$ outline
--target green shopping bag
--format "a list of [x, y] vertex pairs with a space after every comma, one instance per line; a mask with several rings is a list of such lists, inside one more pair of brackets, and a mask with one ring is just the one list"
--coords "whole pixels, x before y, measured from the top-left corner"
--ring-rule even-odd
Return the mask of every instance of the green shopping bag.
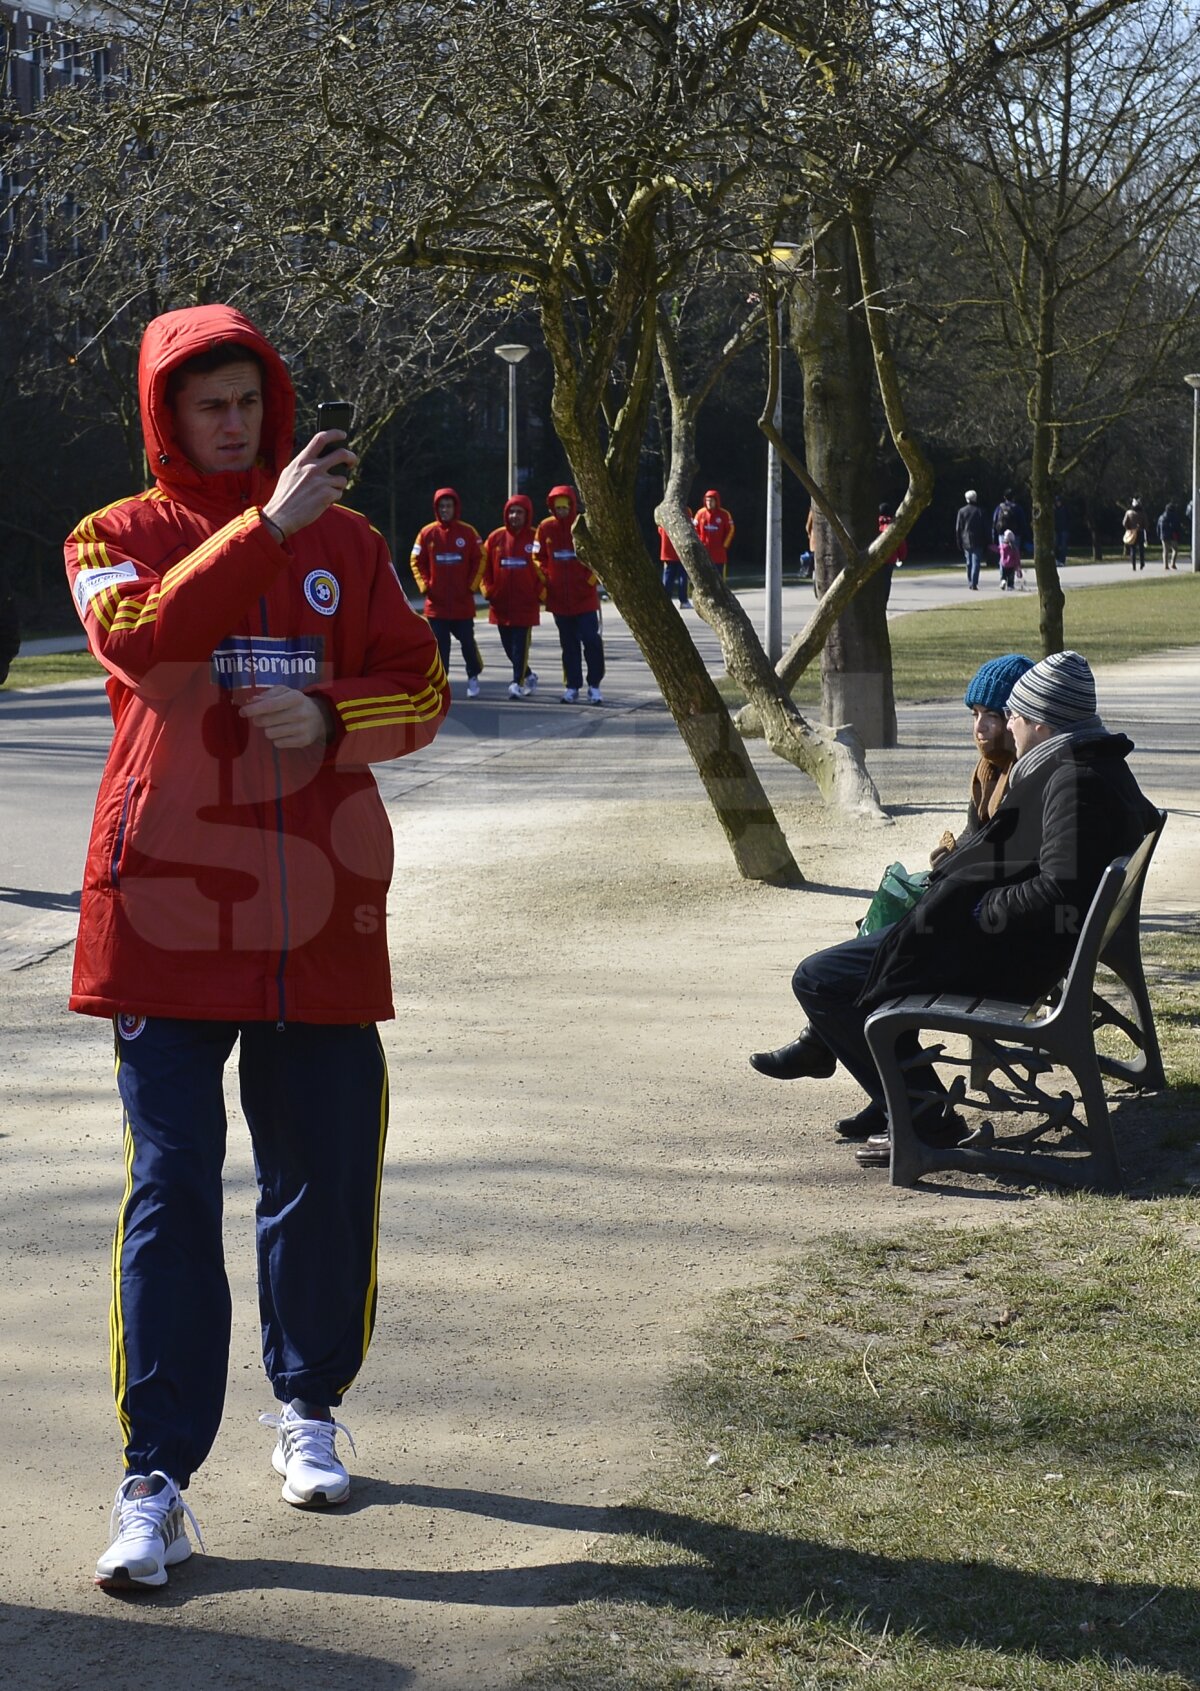
[[929, 871], [921, 871], [910, 874], [902, 863], [896, 862], [888, 866], [872, 899], [867, 912], [859, 926], [860, 934], [867, 935], [893, 924], [918, 902], [929, 882]]

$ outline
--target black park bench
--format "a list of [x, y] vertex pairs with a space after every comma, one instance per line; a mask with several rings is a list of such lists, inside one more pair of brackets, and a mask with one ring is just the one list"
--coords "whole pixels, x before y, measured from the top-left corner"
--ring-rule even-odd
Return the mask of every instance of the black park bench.
[[[1167, 815], [1159, 811], [1159, 822], [1134, 852], [1108, 865], [1085, 918], [1071, 964], [1060, 988], [1046, 1000], [1024, 1004], [980, 997], [922, 994], [904, 996], [880, 1006], [866, 1019], [866, 1036], [884, 1087], [891, 1130], [891, 1184], [911, 1187], [927, 1172], [953, 1170], [999, 1174], [1022, 1181], [1037, 1178], [1086, 1189], [1119, 1190], [1121, 1171], [1104, 1084], [1105, 1076], [1139, 1091], [1157, 1091], [1166, 1083], [1140, 953], [1140, 912], [1144, 878]], [[941, 1109], [946, 1097], [916, 1083], [910, 1096], [907, 1071], [927, 1068], [931, 1062], [966, 1070], [949, 1084], [949, 1101], [968, 1117], [969, 1137], [955, 1146], [928, 1145], [914, 1130], [913, 1111]], [[938, 1042], [905, 1059], [897, 1053], [897, 1040], [911, 1032], [966, 1036], [969, 1056], [953, 1056]], [[1133, 1048], [1133, 1056], [1121, 1059], [1097, 1053], [1096, 1033], [1103, 1025], [1117, 1028]], [[1053, 1090], [1048, 1078], [1055, 1068], [1069, 1070], [1075, 1090]], [[1097, 976], [1098, 964], [1116, 976], [1116, 986]], [[996, 1116], [1016, 1120], [1015, 1129], [997, 1124]]]

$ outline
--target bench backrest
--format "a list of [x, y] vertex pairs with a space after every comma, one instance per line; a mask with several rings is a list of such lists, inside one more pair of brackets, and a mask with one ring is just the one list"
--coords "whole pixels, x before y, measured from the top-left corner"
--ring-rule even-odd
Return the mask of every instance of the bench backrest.
[[1165, 822], [1165, 812], [1160, 812], [1158, 822], [1133, 853], [1115, 859], [1105, 870], [1088, 911], [1064, 985], [1062, 1003], [1073, 997], [1073, 991], [1086, 994], [1089, 1002], [1098, 959], [1134, 906], [1139, 894], [1146, 870]]

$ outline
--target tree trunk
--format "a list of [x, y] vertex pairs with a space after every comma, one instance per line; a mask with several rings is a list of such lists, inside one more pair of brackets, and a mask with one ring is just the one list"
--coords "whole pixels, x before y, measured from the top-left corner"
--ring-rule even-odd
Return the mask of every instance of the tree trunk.
[[580, 554], [601, 576], [654, 675], [732, 849], [742, 877], [792, 887], [804, 880], [745, 746], [700, 655], [663, 592], [659, 572], [648, 555], [628, 500], [622, 499], [601, 467], [592, 463], [585, 447], [564, 438], [560, 424], [559, 435], [572, 463], [586, 510], [576, 523], [575, 537]]
[[1064, 597], [1054, 551], [1054, 518], [1051, 485], [1051, 462], [1055, 437], [1051, 422], [1054, 415], [1054, 371], [1055, 297], [1052, 272], [1053, 253], [1043, 266], [1039, 292], [1037, 337], [1032, 415], [1031, 499], [1035, 570], [1038, 588], [1042, 657], [1063, 650], [1063, 617]]
[[[875, 387], [869, 337], [862, 310], [852, 309], [862, 294], [850, 227], [842, 222], [817, 243], [812, 269], [797, 273], [790, 283], [792, 342], [803, 370], [805, 450], [809, 474], [823, 488], [856, 542], [864, 549], [875, 533], [874, 511], [877, 505], [875, 442], [871, 421]], [[850, 725], [867, 748], [896, 745], [897, 731], [886, 610], [892, 571], [887, 565], [863, 585], [838, 620], [822, 652], [822, 720], [830, 729]], [[817, 589], [820, 593], [848, 562], [824, 519], [816, 513], [813, 529]]]

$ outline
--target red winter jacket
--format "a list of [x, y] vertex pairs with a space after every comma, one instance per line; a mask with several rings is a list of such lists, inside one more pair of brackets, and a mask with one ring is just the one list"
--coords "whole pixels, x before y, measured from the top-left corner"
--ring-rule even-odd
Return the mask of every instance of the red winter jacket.
[[[906, 561], [908, 549], [906, 540], [900, 540], [888, 560], [891, 564], [902, 565]], [[880, 514], [878, 521], [878, 533], [882, 534], [893, 525], [894, 519]]]
[[[83, 519], [66, 542], [67, 573], [91, 649], [107, 670], [114, 736], [99, 790], [85, 871], [71, 1008], [100, 1016], [127, 1013], [206, 1020], [363, 1023], [392, 1015], [385, 914], [393, 836], [368, 764], [403, 755], [431, 741], [448, 707], [448, 689], [430, 629], [408, 606], [382, 539], [361, 516], [337, 505], [280, 546], [260, 516], [279, 470], [292, 455], [294, 393], [281, 358], [249, 320], [226, 306], [171, 311], [150, 323], [142, 342], [139, 377], [144, 438], [156, 485]], [[231, 339], [256, 354], [264, 370], [263, 432], [259, 462], [249, 471], [201, 475], [179, 451], [165, 394], [169, 370], [198, 353]], [[237, 709], [252, 690], [281, 684], [320, 695], [332, 706], [333, 741], [301, 750], [277, 750]]]
[[[532, 627], [540, 624], [540, 611], [546, 596], [546, 580], [534, 557], [536, 542], [531, 501], [525, 495], [515, 495], [504, 506], [504, 525], [492, 531], [485, 541], [485, 562], [481, 590], [490, 603], [489, 622], [505, 626]], [[526, 517], [523, 526], [515, 534], [508, 526], [509, 511], [519, 507]]]
[[454, 488], [440, 488], [434, 495], [435, 518], [438, 503], [445, 497], [453, 500], [456, 514], [448, 525], [436, 520], [422, 528], [414, 541], [410, 561], [412, 572], [422, 592], [426, 593], [425, 616], [450, 620], [473, 620], [476, 612], [475, 594], [479, 588], [483, 570], [483, 550], [480, 536], [474, 526], [459, 520], [460, 502]]
[[728, 561], [728, 550], [735, 533], [734, 523], [730, 512], [721, 505], [719, 493], [714, 489], [706, 491], [705, 498], [713, 497], [717, 498], [718, 510], [710, 512], [705, 504], [695, 515], [694, 524], [697, 534], [705, 546], [714, 565], [725, 567]]
[[534, 555], [547, 580], [546, 609], [558, 616], [575, 616], [600, 609], [597, 576], [586, 567], [576, 554], [572, 530], [577, 510], [577, 502], [573, 487], [562, 485], [551, 489], [547, 502], [552, 512], [554, 500], [566, 498], [571, 510], [566, 518], [550, 515], [538, 525]]
[[[658, 529], [660, 540], [660, 563], [681, 562], [677, 551], [666, 529], [660, 525]], [[694, 518], [691, 509], [687, 508], [688, 519], [694, 522]]]

